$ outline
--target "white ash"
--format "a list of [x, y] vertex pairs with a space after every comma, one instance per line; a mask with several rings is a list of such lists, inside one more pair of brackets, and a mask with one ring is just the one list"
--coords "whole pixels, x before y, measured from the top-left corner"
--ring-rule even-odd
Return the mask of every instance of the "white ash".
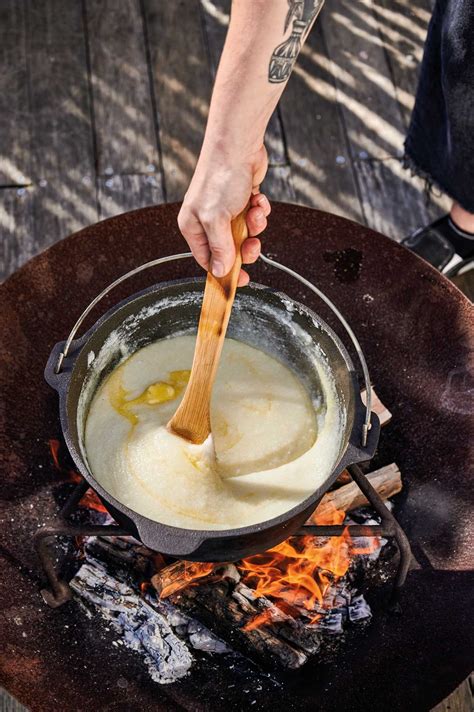
[[173, 631], [165, 617], [147, 604], [131, 586], [110, 576], [102, 563], [91, 559], [81, 567], [70, 584], [75, 593], [84, 600], [94, 605], [122, 636], [118, 644], [123, 643], [128, 647], [142, 654], [152, 679], [162, 684], [173, 682], [186, 674], [192, 665], [193, 658], [187, 646]]
[[[167, 600], [162, 600], [153, 596], [153, 607], [164, 615], [175, 632], [180, 638], [184, 638], [190, 644], [193, 649], [203, 651], [207, 653], [215, 653], [219, 654], [232, 653], [233, 651], [227, 644], [197, 620], [188, 616]], [[148, 594], [146, 599], [150, 600], [152, 597]]]

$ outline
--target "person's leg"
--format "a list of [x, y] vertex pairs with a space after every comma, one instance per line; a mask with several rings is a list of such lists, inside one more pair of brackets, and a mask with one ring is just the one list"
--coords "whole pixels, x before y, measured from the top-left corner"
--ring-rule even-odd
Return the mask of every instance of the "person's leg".
[[470, 0], [437, 0], [428, 31], [416, 99], [405, 144], [404, 165], [426, 179], [429, 185], [435, 184], [454, 199], [450, 213], [406, 239], [404, 243], [441, 268], [447, 262], [454, 251], [464, 257], [474, 255], [474, 174], [474, 41], [474, 2]]
[[[430, 182], [436, 184], [467, 212], [474, 216], [474, 2], [470, 0], [437, 0], [428, 31], [416, 99], [405, 144], [405, 163]], [[458, 219], [463, 219], [457, 210]]]
[[[474, 214], [466, 210], [460, 206], [458, 202], [453, 202], [450, 212], [451, 219], [456, 226], [463, 231], [470, 234], [474, 235]], [[473, 110], [474, 112], [474, 105]]]

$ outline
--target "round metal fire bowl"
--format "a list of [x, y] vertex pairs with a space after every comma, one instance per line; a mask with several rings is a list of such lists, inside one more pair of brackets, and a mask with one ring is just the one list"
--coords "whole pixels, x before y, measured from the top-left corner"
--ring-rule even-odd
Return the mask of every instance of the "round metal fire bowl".
[[[395, 514], [408, 536], [416, 560], [404, 586], [401, 617], [388, 617], [377, 604], [378, 592], [369, 595], [374, 614], [370, 625], [354, 632], [330, 661], [310, 661], [301, 671], [242, 698], [249, 682], [227, 658], [213, 658], [211, 674], [198, 665], [189, 676], [177, 684], [160, 686], [153, 682], [133, 653], [112, 646], [116, 633], [106, 633], [95, 617], [89, 620], [71, 603], [55, 611], [44, 605], [39, 592], [44, 576], [31, 540], [38, 528], [53, 521], [69, 489], [67, 470], [59, 473], [52, 464], [48, 440], [62, 437], [56, 394], [42, 378], [51, 345], [63, 339], [84, 307], [107, 285], [132, 268], [157, 257], [186, 249], [176, 223], [179, 205], [166, 205], [132, 212], [92, 226], [64, 240], [23, 266], [1, 288], [0, 331], [2, 335], [0, 389], [6, 406], [0, 415], [1, 521], [2, 570], [0, 577], [0, 598], [2, 603], [0, 683], [26, 706], [38, 712], [47, 712], [60, 706], [64, 712], [93, 709], [154, 711], [221, 709], [238, 710], [255, 699], [254, 709], [342, 712], [430, 710], [443, 699], [473, 670], [474, 635], [469, 620], [474, 590], [472, 448], [474, 436], [472, 366], [474, 323], [473, 306], [449, 281], [415, 255], [381, 234], [339, 217], [303, 207], [275, 203], [263, 239], [265, 252], [300, 272], [322, 289], [347, 317], [359, 336], [377, 394], [392, 413], [392, 422], [383, 429], [374, 467], [396, 461], [402, 473], [403, 491], [395, 500]], [[155, 282], [200, 275], [200, 271], [191, 260], [158, 267], [156, 273], [137, 275], [130, 284], [120, 285], [101, 310], [90, 315], [87, 330], [108, 307]], [[313, 309], [342, 336], [326, 308], [297, 281], [260, 263], [249, 267], [252, 278], [280, 290]]]

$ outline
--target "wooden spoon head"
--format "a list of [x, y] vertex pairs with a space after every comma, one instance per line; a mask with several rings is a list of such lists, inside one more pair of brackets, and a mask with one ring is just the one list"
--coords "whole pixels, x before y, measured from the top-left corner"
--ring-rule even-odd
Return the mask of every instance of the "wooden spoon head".
[[209, 404], [209, 399], [201, 398], [197, 397], [196, 399], [183, 399], [183, 400], [167, 426], [169, 431], [175, 434], [194, 444], [201, 444], [207, 439], [211, 432], [209, 408], [204, 407]]

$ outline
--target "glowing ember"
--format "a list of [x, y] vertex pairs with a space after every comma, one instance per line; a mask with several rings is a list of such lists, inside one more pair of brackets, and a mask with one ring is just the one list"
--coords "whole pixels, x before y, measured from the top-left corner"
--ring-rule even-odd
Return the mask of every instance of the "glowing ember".
[[244, 630], [249, 631], [259, 628], [273, 621], [273, 614], [270, 608], [269, 610], [264, 611], [260, 614], [254, 617], [247, 625], [243, 627]]

